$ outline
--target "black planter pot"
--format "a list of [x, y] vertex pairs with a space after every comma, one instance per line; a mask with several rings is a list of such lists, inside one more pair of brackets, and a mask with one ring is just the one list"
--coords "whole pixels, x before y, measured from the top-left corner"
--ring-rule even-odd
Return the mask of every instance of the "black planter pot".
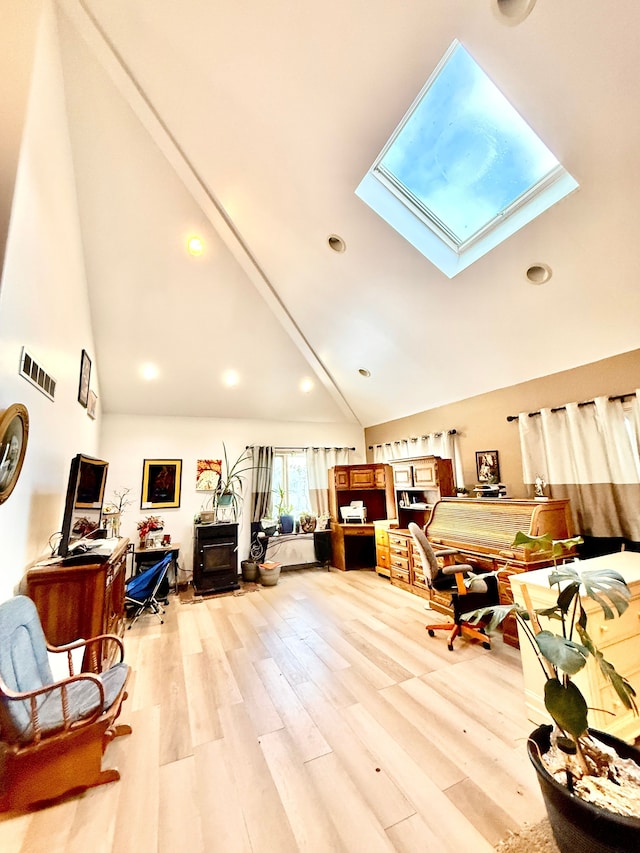
[[[549, 748], [552, 726], [542, 725], [531, 734], [527, 746], [529, 757], [535, 768], [553, 834], [561, 853], [629, 853], [633, 850], [640, 850], [640, 819], [621, 816], [595, 806], [570, 793], [566, 787], [553, 779], [542, 764], [535, 744], [543, 755]], [[640, 764], [640, 751], [615, 737], [598, 731], [591, 731], [593, 735], [607, 745], [615, 748], [620, 757], [633, 759]]]

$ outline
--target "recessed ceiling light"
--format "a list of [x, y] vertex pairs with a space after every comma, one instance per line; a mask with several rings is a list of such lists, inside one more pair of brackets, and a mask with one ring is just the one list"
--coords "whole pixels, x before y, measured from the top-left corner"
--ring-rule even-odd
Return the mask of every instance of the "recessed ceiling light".
[[552, 270], [548, 265], [539, 263], [540, 264], [534, 264], [529, 267], [526, 272], [526, 277], [529, 282], [534, 285], [542, 285], [549, 281], [552, 275]]
[[359, 368], [358, 373], [362, 376], [367, 378], [371, 376], [371, 374], [369, 370], [365, 368]]
[[515, 25], [521, 23], [531, 12], [535, 6], [536, 0], [494, 0], [494, 8], [500, 20], [509, 25]]
[[236, 387], [239, 383], [239, 374], [234, 370], [228, 370], [223, 374], [222, 378], [225, 385], [229, 387]]
[[158, 377], [159, 373], [158, 369], [156, 365], [151, 363], [144, 363], [141, 368], [141, 374], [144, 379], [149, 381], [154, 380]]
[[192, 235], [194, 236], [189, 237], [187, 244], [188, 251], [192, 256], [197, 257], [203, 254], [204, 248], [204, 244], [202, 238], [196, 235]]
[[328, 245], [334, 252], [339, 253], [343, 253], [346, 249], [346, 244], [344, 240], [337, 235], [333, 234], [328, 237], [327, 241]]
[[314, 385], [313, 381], [309, 378], [306, 378], [301, 381], [300, 388], [303, 393], [309, 393], [313, 389]]

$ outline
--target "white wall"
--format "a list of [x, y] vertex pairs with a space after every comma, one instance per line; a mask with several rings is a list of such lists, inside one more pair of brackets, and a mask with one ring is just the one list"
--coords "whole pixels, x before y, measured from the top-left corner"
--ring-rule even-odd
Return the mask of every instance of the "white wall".
[[[110, 463], [106, 493], [107, 500], [111, 500], [114, 490], [131, 489], [132, 504], [126, 511], [122, 520], [121, 534], [137, 542], [137, 521], [150, 514], [160, 514], [164, 521], [164, 529], [181, 547], [180, 566], [190, 574], [192, 566], [193, 532], [193, 516], [200, 510], [207, 493], [195, 492], [196, 460], [206, 458], [219, 459], [223, 458], [223, 441], [230, 461], [234, 461], [247, 445], [300, 446], [345, 446], [357, 448], [350, 458], [353, 463], [365, 461], [364, 431], [361, 427], [350, 424], [321, 424], [194, 418], [162, 418], [106, 414], [102, 422], [100, 448], [100, 456]], [[157, 512], [140, 509], [143, 460], [152, 458], [182, 460], [181, 508]], [[245, 559], [248, 553], [250, 521], [247, 495], [239, 532], [239, 559]]]
[[[0, 508], [0, 542], [2, 546], [2, 565], [0, 573], [0, 602], [13, 594], [26, 566], [46, 551], [49, 536], [60, 529], [70, 460], [79, 451], [94, 455], [98, 447], [99, 420], [92, 421], [77, 400], [81, 351], [84, 347], [93, 357], [93, 346], [70, 147], [67, 131], [64, 96], [55, 20], [50, 6], [46, 3], [40, 25], [33, 76], [13, 200], [13, 206], [0, 289], [0, 410], [17, 401], [26, 405], [30, 416], [30, 431], [23, 471], [13, 492]], [[53, 403], [18, 374], [21, 349], [24, 344], [57, 381], [56, 399]], [[91, 383], [99, 396], [95, 358]]]

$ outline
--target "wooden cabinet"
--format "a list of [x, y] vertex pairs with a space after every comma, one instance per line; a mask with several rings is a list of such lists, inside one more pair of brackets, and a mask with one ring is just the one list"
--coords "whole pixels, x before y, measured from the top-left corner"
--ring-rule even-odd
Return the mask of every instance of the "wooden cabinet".
[[194, 593], [201, 595], [239, 589], [237, 559], [238, 525], [234, 523], [217, 523], [215, 524], [196, 524], [194, 528], [193, 580]]
[[[640, 657], [637, 652], [640, 641], [640, 552], [625, 551], [572, 564], [577, 570], [611, 569], [622, 575], [630, 588], [631, 598], [628, 609], [619, 617], [606, 621], [599, 605], [587, 596], [581, 596], [581, 603], [587, 614], [587, 630], [594, 643], [616, 670], [630, 682], [636, 693], [640, 696]], [[605, 680], [595, 659], [590, 656], [586, 666], [573, 679], [582, 692], [590, 709], [589, 716], [590, 725], [595, 729], [607, 732], [631, 743], [640, 735], [640, 718], [625, 708], [609, 682]], [[538, 662], [526, 637], [522, 635], [520, 644], [524, 677], [526, 706], [529, 719], [536, 724], [550, 722], [543, 700], [544, 681]], [[557, 587], [549, 588], [548, 579], [551, 568], [514, 575], [511, 579], [515, 600], [524, 604], [522, 589], [526, 584], [534, 608], [545, 608], [555, 605], [557, 597]], [[559, 623], [540, 616], [541, 627], [559, 633]]]
[[394, 482], [394, 494], [397, 507], [397, 515], [400, 528], [406, 528], [411, 520], [423, 527], [428, 521], [434, 504], [443, 497], [453, 496], [455, 492], [452, 461], [436, 456], [427, 456], [400, 460], [392, 462]]
[[397, 528], [397, 520], [393, 519], [387, 520], [379, 520], [374, 523], [375, 539], [376, 561], [376, 570], [378, 574], [388, 578], [390, 577], [390, 554], [389, 531], [392, 528]]
[[[51, 645], [60, 646], [80, 638], [88, 639], [104, 633], [123, 636], [125, 623], [124, 596], [128, 539], [120, 539], [109, 557], [84, 565], [65, 564], [64, 560], [55, 563], [36, 565], [27, 571], [21, 585], [21, 591], [35, 602], [47, 640]], [[115, 650], [111, 644], [107, 654], [114, 655]], [[86, 660], [83, 668], [88, 668]], [[85, 557], [90, 560], [90, 553]]]
[[[373, 569], [377, 564], [374, 524], [376, 521], [387, 520], [395, 517], [395, 502], [392, 470], [389, 465], [377, 463], [348, 466], [336, 466], [330, 469], [328, 474], [329, 496], [329, 507], [331, 518], [333, 564], [337, 569], [364, 568]], [[356, 522], [344, 524], [341, 520], [340, 507], [347, 506], [354, 500], [362, 501], [366, 509], [366, 524]]]

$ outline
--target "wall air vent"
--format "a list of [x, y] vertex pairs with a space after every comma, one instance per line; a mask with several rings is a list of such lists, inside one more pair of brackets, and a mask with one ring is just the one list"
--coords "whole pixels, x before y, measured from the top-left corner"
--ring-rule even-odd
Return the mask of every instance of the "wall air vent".
[[52, 377], [40, 366], [29, 352], [23, 347], [21, 355], [19, 374], [36, 387], [51, 400], [53, 401], [55, 396], [56, 380]]

